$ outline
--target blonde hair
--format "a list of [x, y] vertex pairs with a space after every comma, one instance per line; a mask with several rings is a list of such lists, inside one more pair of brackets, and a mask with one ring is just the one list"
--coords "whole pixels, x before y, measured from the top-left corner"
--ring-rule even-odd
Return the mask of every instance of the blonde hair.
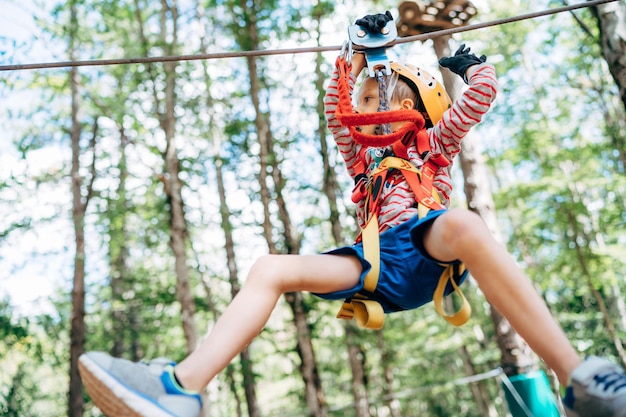
[[414, 106], [413, 108], [425, 114], [426, 110], [420, 95], [404, 80], [395, 72], [390, 75], [386, 76], [387, 88], [387, 95], [390, 102], [396, 102], [398, 103], [405, 99], [413, 100]]

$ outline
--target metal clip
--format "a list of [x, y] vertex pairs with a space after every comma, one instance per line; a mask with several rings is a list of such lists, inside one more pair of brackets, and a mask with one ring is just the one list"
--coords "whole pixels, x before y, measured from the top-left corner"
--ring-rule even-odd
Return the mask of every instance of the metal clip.
[[350, 62], [352, 58], [353, 54], [352, 42], [345, 40], [342, 45], [342, 47], [340, 53], [340, 57], [344, 59], [346, 62]]
[[390, 64], [386, 54], [386, 47], [394, 41], [397, 37], [397, 29], [393, 20], [387, 22], [386, 26], [382, 28], [381, 33], [373, 34], [366, 31], [358, 25], [353, 25], [349, 26], [348, 31], [350, 42], [356, 46], [363, 48], [367, 63], [370, 77], [375, 77], [375, 70], [383, 66], [386, 75], [390, 75], [391, 71]]

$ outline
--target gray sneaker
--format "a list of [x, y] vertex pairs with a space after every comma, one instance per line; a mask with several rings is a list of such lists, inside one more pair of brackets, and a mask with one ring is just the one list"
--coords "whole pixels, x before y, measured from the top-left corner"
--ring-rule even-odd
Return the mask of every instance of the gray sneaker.
[[109, 417], [125, 416], [132, 417], [198, 417], [202, 407], [202, 401], [199, 394], [182, 390], [173, 383], [173, 362], [166, 359], [157, 359], [147, 363], [135, 363], [124, 359], [114, 358], [103, 352], [89, 352], [79, 357], [79, 368], [82, 380], [87, 391], [97, 406]]
[[621, 367], [605, 359], [597, 357], [590, 357], [573, 371], [570, 380], [570, 384], [567, 388], [565, 397], [563, 401], [565, 408], [568, 417], [626, 417], [626, 376]]

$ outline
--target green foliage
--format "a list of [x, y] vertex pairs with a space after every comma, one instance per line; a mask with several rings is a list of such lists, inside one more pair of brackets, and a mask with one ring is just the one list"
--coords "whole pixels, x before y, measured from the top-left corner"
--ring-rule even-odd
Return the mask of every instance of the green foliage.
[[[600, 291], [613, 322], [619, 323], [626, 265], [623, 259], [626, 185], [622, 155], [625, 145], [624, 110], [615, 105], [615, 90], [601, 58], [596, 33], [586, 37], [570, 16], [561, 15], [465, 33], [451, 43], [465, 41], [495, 64], [501, 83], [497, 104], [479, 128], [494, 180], [496, 204], [510, 251], [524, 267], [580, 351], [613, 356], [613, 345], [591, 289]], [[95, 158], [97, 174], [92, 205], [87, 216], [87, 349], [112, 350], [119, 342], [124, 356], [134, 359], [162, 356], [183, 359], [186, 349], [175, 291], [174, 261], [169, 246], [169, 218], [163, 171], [165, 145], [161, 128], [164, 105], [165, 69], [163, 63], [80, 68], [82, 145], [85, 149], [95, 120], [99, 126], [96, 155], [82, 154], [83, 163]], [[213, 163], [220, 162], [224, 173], [238, 265], [243, 277], [255, 258], [267, 252], [261, 233], [262, 212], [258, 183], [259, 151], [245, 58], [178, 63], [177, 67], [176, 142], [189, 232], [189, 268], [200, 330], [231, 300]], [[456, 331], [444, 323], [429, 305], [416, 311], [390, 315], [382, 333], [360, 331], [348, 336], [342, 323], [334, 318], [339, 305], [306, 295], [305, 304], [321, 379], [331, 415], [353, 416], [354, 410], [346, 338], [360, 342], [373, 415], [385, 415], [387, 388], [392, 390], [403, 416], [478, 416], [478, 409], [467, 385], [450, 385], [468, 375], [459, 352], [466, 348], [478, 373], [490, 371], [500, 363], [485, 299], [471, 282], [463, 286], [475, 310], [471, 324]], [[334, 44], [355, 16], [398, 7], [392, 1], [359, 3], [207, 0], [199, 3], [205, 14], [199, 22], [190, 4], [180, 5], [179, 44], [171, 46], [159, 33], [160, 2], [96, 1], [78, 1], [80, 58], [110, 58], [274, 48], [323, 42]], [[16, 207], [0, 226], [1, 249], [71, 212], [68, 171], [69, 90], [67, 69], [14, 74], [1, 81], [3, 103], [10, 102], [18, 91], [28, 91], [26, 106], [22, 96], [6, 114], [13, 124], [3, 132], [22, 171], [6, 173], [0, 165], [0, 204]], [[318, 146], [314, 58], [303, 55], [256, 58], [260, 80], [259, 107], [271, 126], [291, 214], [307, 254], [333, 247], [322, 190], [322, 168]], [[0, 416], [63, 415], [68, 357], [69, 292], [66, 273], [54, 305], [55, 313], [23, 318], [15, 315], [7, 302], [0, 303]], [[289, 310], [281, 300], [265, 331], [250, 345], [261, 408], [265, 415], [303, 415], [307, 413]], [[211, 388], [215, 417], [236, 415], [233, 392], [243, 397], [238, 361], [232, 362], [233, 381], [221, 374]], [[38, 23], [53, 46], [67, 46], [69, 11], [62, 2]], [[354, 236], [353, 207], [347, 198], [351, 184], [339, 161], [337, 174], [346, 194], [338, 201], [347, 240]], [[480, 12], [483, 21], [542, 8], [545, 4], [491, 2], [489, 11]], [[61, 235], [52, 237], [62, 245], [53, 261], [36, 252], [30, 263], [71, 263], [73, 242]], [[35, 166], [37, 152], [48, 152], [65, 148], [62, 164]], [[488, 380], [483, 384], [500, 415], [505, 413], [498, 381]], [[55, 207], [43, 217], [33, 217], [25, 206]], [[0, 52], [27, 46], [0, 37]], [[324, 70], [331, 72], [334, 54], [324, 55]], [[276, 207], [271, 205], [274, 234], [279, 235]], [[252, 39], [245, 29], [256, 20], [258, 35]], [[591, 16], [583, 10], [576, 14], [591, 28]], [[394, 377], [390, 388], [385, 378], [386, 364]], [[118, 278], [121, 282], [116, 293], [110, 284]], [[341, 158], [331, 146], [331, 162]], [[617, 326], [618, 337], [626, 338], [625, 329]], [[86, 415], [98, 415], [89, 402]], [[49, 195], [67, 196], [60, 202]]]
[[35, 416], [29, 410], [25, 409], [26, 405], [30, 402], [32, 397], [37, 396], [38, 392], [38, 387], [31, 382], [30, 385], [25, 385], [24, 380], [26, 376], [22, 365], [19, 365], [16, 371], [12, 378], [12, 384], [0, 400], [0, 415], [4, 417]]
[[28, 318], [19, 318], [17, 319], [13, 317], [12, 309], [7, 300], [0, 300], [0, 339], [4, 341], [0, 348], [0, 355], [4, 354], [16, 344], [24, 344], [29, 335], [28, 330]]
[[57, 328], [53, 331], [41, 321], [43, 317], [34, 320], [16, 315], [11, 305], [6, 301], [1, 301], [0, 306], [0, 367], [3, 371], [0, 375], [0, 416], [7, 417], [54, 416], [59, 415], [63, 406], [61, 398], [63, 392], [59, 388], [58, 382], [66, 379], [61, 375], [55, 375], [56, 370], [64, 368], [64, 363], [58, 362], [65, 357], [54, 348], [59, 346], [59, 340], [50, 339], [48, 335], [60, 335]]
[[[509, 132], [506, 145], [496, 145], [488, 150], [493, 168], [504, 185], [496, 195], [497, 205], [510, 224], [510, 249], [523, 263], [528, 273], [542, 290], [551, 307], [578, 348], [588, 354], [612, 354], [612, 342], [606, 331], [606, 320], [623, 320], [615, 302], [624, 289], [623, 280], [616, 278], [624, 275], [626, 268], [616, 249], [624, 244], [620, 231], [624, 227], [623, 200], [614, 197], [623, 193], [625, 185], [619, 152], [615, 147], [623, 135], [603, 135], [599, 132], [616, 132], [613, 114], [625, 114], [614, 99], [615, 87], [605, 70], [596, 38], [589, 37], [574, 24], [566, 25], [566, 16], [554, 16], [544, 23], [534, 23], [546, 28], [547, 36], [538, 35], [538, 30], [529, 33], [520, 42], [520, 33], [502, 31], [503, 35], [529, 46], [519, 50], [526, 68], [524, 73], [509, 72], [500, 80], [505, 83], [504, 94], [490, 118], [497, 124], [505, 126], [513, 119], [519, 127]], [[590, 288], [598, 289], [607, 303], [613, 307], [608, 318], [601, 316]], [[577, 15], [592, 28], [587, 10]], [[514, 93], [522, 89], [528, 93], [520, 96]], [[516, 64], [506, 60], [500, 66]], [[512, 171], [518, 173], [517, 178], [511, 178]], [[618, 336], [625, 334], [622, 328]]]

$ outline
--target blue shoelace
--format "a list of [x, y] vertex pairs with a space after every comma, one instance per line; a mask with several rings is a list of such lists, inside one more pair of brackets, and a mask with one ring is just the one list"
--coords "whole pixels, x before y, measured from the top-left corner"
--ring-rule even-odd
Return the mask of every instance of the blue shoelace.
[[622, 389], [626, 388], [626, 375], [620, 372], [614, 371], [610, 371], [605, 373], [594, 376], [594, 380], [596, 384], [602, 387], [603, 386], [604, 391], [609, 391], [616, 392]]
[[[616, 370], [613, 370], [596, 375], [593, 379], [594, 383], [604, 391], [614, 393], [626, 388], [626, 374]], [[574, 409], [575, 398], [572, 387], [568, 386], [565, 391], [565, 394], [563, 400], [564, 405], [570, 409]]]

